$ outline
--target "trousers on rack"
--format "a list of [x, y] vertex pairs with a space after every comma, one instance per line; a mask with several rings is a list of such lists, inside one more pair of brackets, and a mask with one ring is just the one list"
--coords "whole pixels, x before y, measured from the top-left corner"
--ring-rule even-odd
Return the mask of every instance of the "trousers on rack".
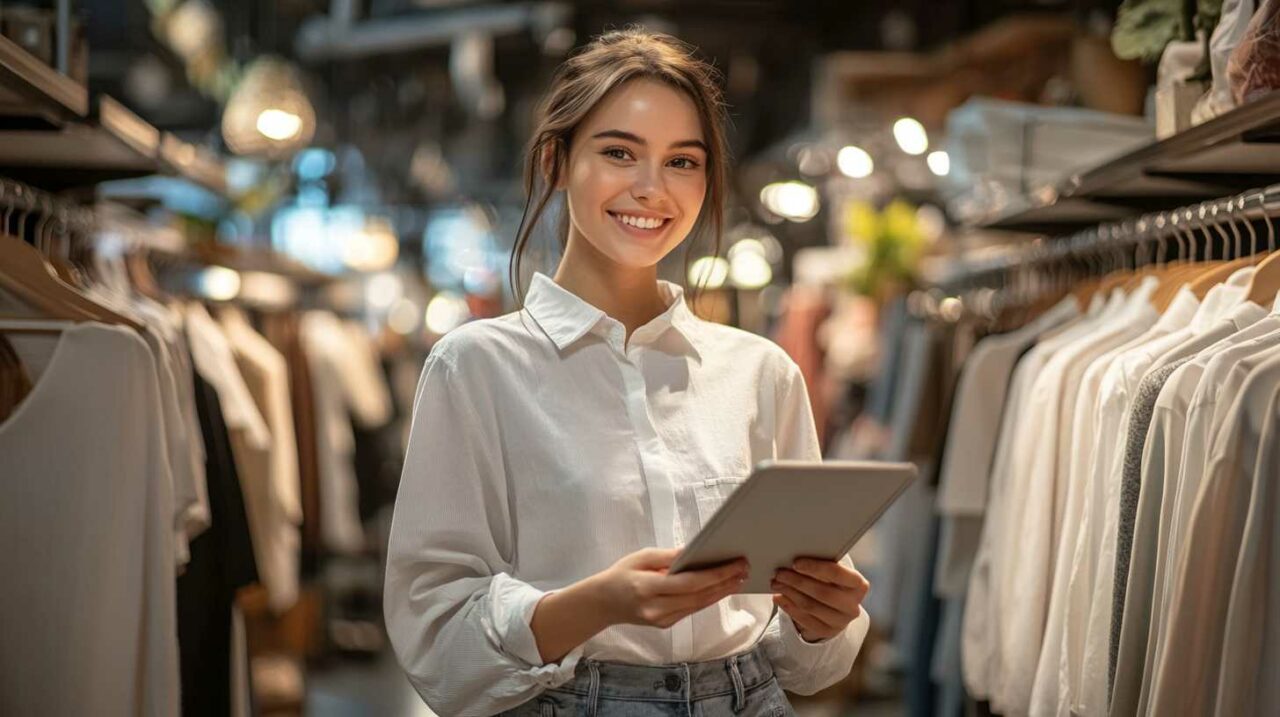
[[553, 715], [583, 715], [587, 717], [655, 717], [661, 715], [736, 715], [740, 717], [794, 716], [794, 711], [774, 675], [772, 666], [758, 644], [750, 651], [726, 658], [709, 661], [668, 665], [639, 665], [584, 659], [577, 666], [572, 679], [503, 714], [508, 717], [549, 717]]

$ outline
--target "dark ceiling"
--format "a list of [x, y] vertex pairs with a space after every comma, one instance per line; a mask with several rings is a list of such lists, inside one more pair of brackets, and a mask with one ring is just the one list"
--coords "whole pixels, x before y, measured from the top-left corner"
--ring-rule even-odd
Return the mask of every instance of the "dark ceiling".
[[[638, 22], [669, 31], [696, 46], [730, 76], [727, 93], [734, 124], [734, 156], [746, 157], [807, 125], [812, 59], [834, 50], [929, 49], [965, 35], [995, 19], [1019, 11], [1085, 12], [1097, 5], [1113, 6], [1115, 2], [899, 0], [893, 3], [856, 2], [847, 0], [604, 0], [565, 3], [575, 45], [607, 28]], [[316, 141], [323, 144], [353, 143], [364, 151], [371, 164], [394, 175], [405, 175], [414, 147], [425, 138], [433, 139], [472, 191], [516, 176], [520, 146], [526, 137], [529, 112], [561, 56], [547, 53], [533, 31], [515, 31], [494, 36], [493, 73], [504, 89], [507, 111], [490, 121], [479, 121], [460, 104], [449, 74], [449, 47], [442, 43], [417, 49], [369, 53], [357, 58], [299, 61], [320, 120]], [[85, 0], [75, 4], [86, 24], [90, 50], [91, 88], [117, 97], [160, 128], [174, 131], [190, 140], [219, 145], [219, 105], [188, 85], [181, 60], [153, 36], [144, 0]], [[243, 62], [264, 53], [297, 58], [301, 28], [349, 6], [357, 24], [389, 20], [427, 28], [463, 13], [533, 4], [427, 0], [261, 0], [255, 1], [207, 0], [222, 16], [228, 56]], [[153, 83], [163, 80], [163, 100], [146, 101], [136, 89], [140, 63]]]

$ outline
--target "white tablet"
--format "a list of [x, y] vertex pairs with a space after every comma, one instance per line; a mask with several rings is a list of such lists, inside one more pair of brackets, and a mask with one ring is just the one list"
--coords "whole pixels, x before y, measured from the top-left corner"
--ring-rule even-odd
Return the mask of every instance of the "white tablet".
[[916, 477], [916, 466], [906, 463], [832, 461], [818, 462], [764, 460], [757, 465], [750, 477], [735, 490], [679, 555], [667, 572], [673, 573], [714, 566], [744, 556], [752, 567], [740, 593], [772, 593], [770, 582], [777, 568], [789, 567], [797, 557], [808, 557], [832, 560], [842, 558]]

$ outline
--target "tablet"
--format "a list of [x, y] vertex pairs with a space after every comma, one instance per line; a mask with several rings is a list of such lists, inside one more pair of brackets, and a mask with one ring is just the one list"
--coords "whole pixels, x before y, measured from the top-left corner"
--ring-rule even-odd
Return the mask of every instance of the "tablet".
[[882, 514], [902, 494], [917, 474], [914, 464], [884, 462], [762, 460], [747, 479], [719, 507], [696, 536], [684, 548], [668, 570], [670, 574], [718, 565], [745, 556], [752, 568], [739, 593], [772, 593], [770, 582], [777, 568], [790, 567], [796, 558], [805, 557], [833, 560], [843, 557]]

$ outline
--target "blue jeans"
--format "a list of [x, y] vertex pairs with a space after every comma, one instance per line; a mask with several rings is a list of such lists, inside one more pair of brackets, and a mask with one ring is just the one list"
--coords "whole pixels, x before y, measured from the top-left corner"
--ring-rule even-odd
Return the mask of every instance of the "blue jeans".
[[730, 715], [741, 717], [794, 717], [795, 713], [775, 677], [770, 663], [758, 645], [750, 651], [726, 658], [702, 662], [655, 666], [583, 659], [576, 667], [574, 677], [558, 687], [546, 690], [533, 699], [501, 714], [510, 717], [552, 717], [560, 715], [583, 715], [587, 717], [654, 717], [672, 715], [695, 717]]

